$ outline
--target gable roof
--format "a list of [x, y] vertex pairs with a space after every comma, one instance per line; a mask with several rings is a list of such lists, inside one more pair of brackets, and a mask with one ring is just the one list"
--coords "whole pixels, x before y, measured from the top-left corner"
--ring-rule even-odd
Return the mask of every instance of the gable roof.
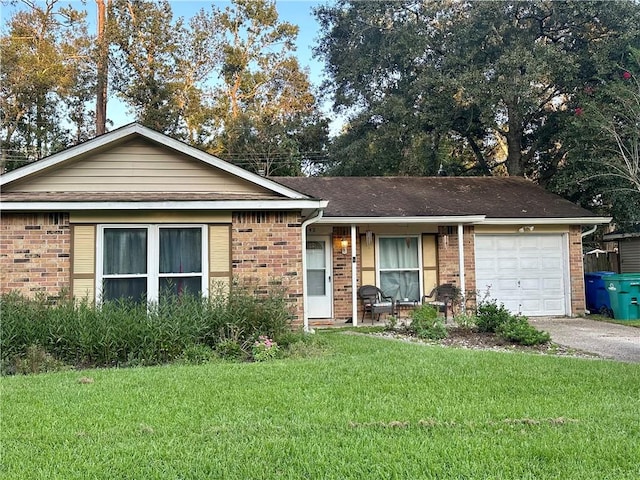
[[275, 181], [309, 195], [329, 200], [328, 206], [323, 213], [326, 220], [368, 219], [379, 217], [394, 218], [399, 220], [424, 217], [465, 217], [482, 219], [472, 219], [473, 224], [488, 221], [493, 224], [506, 224], [522, 222], [535, 223], [556, 223], [587, 224], [608, 223], [610, 218], [598, 216], [520, 177], [271, 177]]
[[[136, 123], [132, 123], [36, 162], [0, 176], [2, 209], [17, 211], [92, 210], [119, 209], [123, 210], [148, 209], [214, 209], [301, 209], [304, 215], [324, 207], [327, 202], [312, 198], [291, 188], [250, 172], [193, 147]], [[157, 159], [162, 151], [173, 169], [156, 174], [155, 165], [149, 158]], [[145, 148], [139, 163], [130, 148]], [[180, 176], [188, 171], [192, 183], [183, 183], [184, 179], [173, 177], [174, 172]], [[143, 166], [153, 175], [147, 176], [139, 171]], [[108, 173], [103, 169], [106, 164], [109, 168]]]
[[308, 199], [309, 197], [286, 186], [279, 184], [259, 175], [250, 172], [189, 145], [136, 123], [132, 123], [35, 162], [0, 176], [0, 186], [4, 187], [17, 182], [23, 182], [33, 177], [59, 169], [86, 155], [107, 150], [137, 137], [148, 141], [187, 156], [196, 161], [245, 180], [285, 198], [294, 199]]

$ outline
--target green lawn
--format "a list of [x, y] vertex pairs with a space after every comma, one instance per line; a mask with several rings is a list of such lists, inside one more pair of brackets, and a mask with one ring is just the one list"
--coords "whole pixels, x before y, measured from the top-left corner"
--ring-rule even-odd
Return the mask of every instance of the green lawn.
[[[0, 379], [2, 401], [0, 437], [2, 445], [0, 479], [213, 479], [359, 479], [482, 478], [640, 479], [640, 365], [607, 361], [453, 349], [333, 332], [327, 334], [330, 352], [321, 358], [243, 364], [217, 363], [199, 366], [171, 366], [114, 370], [92, 370]], [[93, 383], [79, 383], [81, 377], [93, 378]]]

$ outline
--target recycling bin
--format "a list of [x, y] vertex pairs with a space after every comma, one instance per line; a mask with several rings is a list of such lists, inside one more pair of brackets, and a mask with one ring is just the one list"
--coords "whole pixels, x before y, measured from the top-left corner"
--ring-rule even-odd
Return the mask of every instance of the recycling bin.
[[614, 314], [614, 318], [618, 320], [636, 320], [640, 319], [640, 273], [629, 273], [625, 274], [617, 274], [606, 276], [605, 281], [609, 294], [611, 306]]
[[598, 313], [612, 317], [613, 315], [609, 293], [605, 283], [606, 277], [616, 274], [615, 272], [607, 271], [599, 271], [595, 272], [590, 272], [585, 274], [585, 283], [586, 305], [588, 310], [592, 313]]

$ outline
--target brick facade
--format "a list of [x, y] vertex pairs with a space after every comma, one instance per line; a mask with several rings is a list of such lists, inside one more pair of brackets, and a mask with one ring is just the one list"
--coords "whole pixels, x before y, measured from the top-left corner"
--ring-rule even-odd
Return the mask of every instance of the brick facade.
[[294, 325], [301, 326], [303, 321], [302, 253], [301, 217], [299, 212], [234, 212], [232, 219], [232, 237], [231, 252], [233, 277], [243, 282], [248, 282], [257, 289], [257, 293], [265, 295], [275, 286], [283, 286], [286, 290], [294, 317]]
[[34, 213], [32, 214], [2, 214], [0, 232], [0, 292], [16, 291], [28, 296], [43, 294], [49, 297], [57, 297], [61, 292], [70, 287], [71, 253], [71, 240], [68, 213]]
[[569, 230], [569, 264], [570, 274], [571, 296], [571, 310], [573, 315], [581, 315], [585, 313], [586, 303], [585, 295], [584, 274], [581, 228], [579, 225], [572, 225]]
[[[332, 260], [333, 264], [332, 278], [334, 305], [334, 320], [337, 322], [343, 322], [352, 317], [352, 268], [351, 245], [351, 232], [350, 227], [334, 227], [332, 234], [333, 256]], [[342, 247], [341, 242], [343, 238], [348, 242], [346, 254], [342, 254]], [[356, 252], [359, 252], [359, 246], [356, 242]], [[360, 271], [357, 263], [356, 265], [356, 272]], [[357, 255], [358, 263], [361, 255]], [[361, 283], [358, 277], [358, 285]], [[356, 240], [359, 236], [360, 235], [356, 235]]]
[[[452, 283], [460, 288], [459, 263], [459, 243], [457, 227], [439, 227], [438, 244], [438, 284]], [[474, 230], [474, 226], [465, 226], [463, 232], [463, 245], [465, 277], [465, 295], [469, 308], [475, 304], [476, 290], [475, 265], [475, 251]]]

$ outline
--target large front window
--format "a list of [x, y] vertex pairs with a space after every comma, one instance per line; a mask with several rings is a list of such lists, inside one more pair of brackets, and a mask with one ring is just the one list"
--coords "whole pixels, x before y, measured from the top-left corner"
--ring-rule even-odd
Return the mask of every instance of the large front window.
[[420, 269], [419, 244], [417, 236], [401, 237], [387, 237], [381, 236], [378, 240], [378, 271], [380, 288], [385, 294], [394, 297], [397, 301], [406, 299], [416, 301], [421, 300], [420, 275]]
[[98, 288], [104, 301], [122, 298], [131, 298], [138, 301], [153, 301], [163, 294], [181, 294], [185, 292], [198, 295], [206, 292], [206, 266], [207, 262], [206, 249], [206, 229], [202, 226], [166, 226], [152, 225], [130, 226], [105, 226], [99, 227], [98, 257], [101, 261], [98, 266]]

